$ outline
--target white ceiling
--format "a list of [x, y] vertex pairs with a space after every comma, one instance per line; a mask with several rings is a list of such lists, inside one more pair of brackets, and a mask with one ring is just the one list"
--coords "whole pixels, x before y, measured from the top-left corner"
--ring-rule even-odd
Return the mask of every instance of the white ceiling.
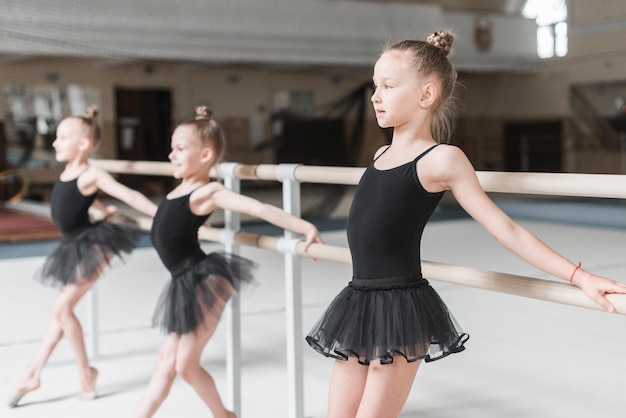
[[[518, 71], [533, 69], [539, 61], [536, 54], [535, 23], [521, 17], [519, 11], [523, 1], [509, 0], [442, 1], [408, 0], [403, 2], [338, 0], [110, 0], [46, 0], [0, 0], [0, 53], [6, 57], [42, 55], [91, 57], [110, 60], [171, 60], [210, 64], [243, 64], [370, 67], [386, 42], [407, 38], [425, 39], [435, 29], [452, 28], [457, 34], [452, 60], [460, 71]], [[478, 22], [486, 23], [492, 33], [492, 42], [488, 49], [482, 51], [475, 42], [475, 28]]]
[[[515, 14], [520, 15], [526, 2], [526, 0], [395, 0], [400, 3], [419, 5], [436, 5], [447, 11], [456, 11], [478, 13]], [[388, 3], [388, 0], [367, 0], [373, 2]], [[351, 0], [354, 1], [362, 1], [360, 0]]]

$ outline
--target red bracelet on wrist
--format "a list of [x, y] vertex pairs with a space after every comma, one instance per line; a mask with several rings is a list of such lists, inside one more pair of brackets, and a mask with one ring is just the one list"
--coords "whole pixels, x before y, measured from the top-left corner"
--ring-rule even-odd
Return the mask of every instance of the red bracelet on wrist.
[[569, 279], [569, 282], [572, 283], [573, 279], [574, 276], [578, 269], [581, 268], [581, 263], [580, 261], [573, 271]]

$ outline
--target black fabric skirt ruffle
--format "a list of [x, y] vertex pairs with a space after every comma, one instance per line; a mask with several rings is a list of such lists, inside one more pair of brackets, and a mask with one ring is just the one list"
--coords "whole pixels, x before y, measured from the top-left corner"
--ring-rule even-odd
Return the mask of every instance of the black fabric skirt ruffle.
[[356, 357], [360, 364], [367, 365], [374, 360], [380, 360], [381, 364], [392, 364], [395, 356], [402, 356], [409, 362], [420, 360], [433, 361], [463, 350], [469, 335], [464, 333], [438, 294], [424, 278], [410, 283], [382, 286], [365, 286], [361, 284], [368, 280], [360, 280], [358, 285], [353, 281], [338, 294], [312, 329], [306, 338], [309, 345], [324, 356], [346, 361], [350, 357]]
[[83, 280], [94, 280], [99, 276], [115, 255], [121, 258], [126, 254], [131, 253], [137, 246], [141, 233], [139, 229], [106, 222], [97, 222], [78, 232], [64, 235], [59, 244], [47, 257], [35, 277], [43, 283], [55, 286], [61, 286], [74, 283]]
[[157, 304], [153, 317], [153, 326], [158, 327], [164, 332], [181, 335], [191, 332], [204, 323], [205, 313], [209, 313], [219, 318], [225, 304], [229, 299], [233, 291], [238, 291], [242, 284], [253, 282], [253, 271], [256, 266], [254, 262], [240, 256], [223, 252], [214, 252], [207, 254], [200, 251], [186, 259], [171, 270], [172, 279], [165, 287]]

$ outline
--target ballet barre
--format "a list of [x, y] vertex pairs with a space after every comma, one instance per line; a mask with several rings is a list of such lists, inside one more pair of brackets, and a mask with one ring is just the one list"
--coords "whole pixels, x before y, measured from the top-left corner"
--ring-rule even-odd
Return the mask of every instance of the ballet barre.
[[[614, 174], [547, 173], [477, 171], [476, 173], [483, 190], [490, 192], [578, 197], [607, 198], [626, 199], [626, 176]], [[345, 185], [356, 185], [365, 169], [360, 167], [314, 166], [297, 165], [294, 170], [294, 179], [299, 182]], [[129, 161], [94, 159], [90, 163], [112, 173], [127, 174], [171, 175], [170, 163], [164, 162]], [[277, 172], [281, 164], [264, 164], [252, 165], [233, 163], [222, 163], [220, 167], [224, 164], [235, 164], [232, 170], [232, 175], [241, 180], [277, 180]], [[214, 168], [211, 173], [213, 177], [222, 178], [221, 168]]]
[[[467, 267], [429, 261], [422, 261], [422, 270], [425, 277], [432, 280], [530, 298], [579, 307], [602, 311], [604, 309], [589, 298], [576, 286], [569, 283]], [[288, 244], [285, 238], [263, 235], [240, 231], [233, 234], [223, 235], [224, 229], [202, 227], [199, 233], [200, 239], [225, 243], [231, 240], [240, 245], [284, 253], [291, 252], [300, 256], [347, 264], [352, 263], [348, 248], [321, 244], [312, 244], [306, 253], [303, 248], [304, 242], [297, 240]], [[626, 295], [612, 294], [606, 296], [615, 307], [618, 314], [626, 315]], [[149, 218], [136, 218], [145, 225], [149, 222]]]

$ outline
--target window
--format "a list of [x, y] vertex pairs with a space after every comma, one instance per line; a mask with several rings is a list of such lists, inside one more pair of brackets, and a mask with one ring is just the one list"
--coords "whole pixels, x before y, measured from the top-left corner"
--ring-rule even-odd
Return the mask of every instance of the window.
[[534, 19], [538, 25], [537, 34], [537, 40], [538, 54], [540, 58], [560, 57], [565, 56], [568, 50], [567, 25], [567, 9], [566, 0], [527, 0], [523, 12], [524, 17]]

